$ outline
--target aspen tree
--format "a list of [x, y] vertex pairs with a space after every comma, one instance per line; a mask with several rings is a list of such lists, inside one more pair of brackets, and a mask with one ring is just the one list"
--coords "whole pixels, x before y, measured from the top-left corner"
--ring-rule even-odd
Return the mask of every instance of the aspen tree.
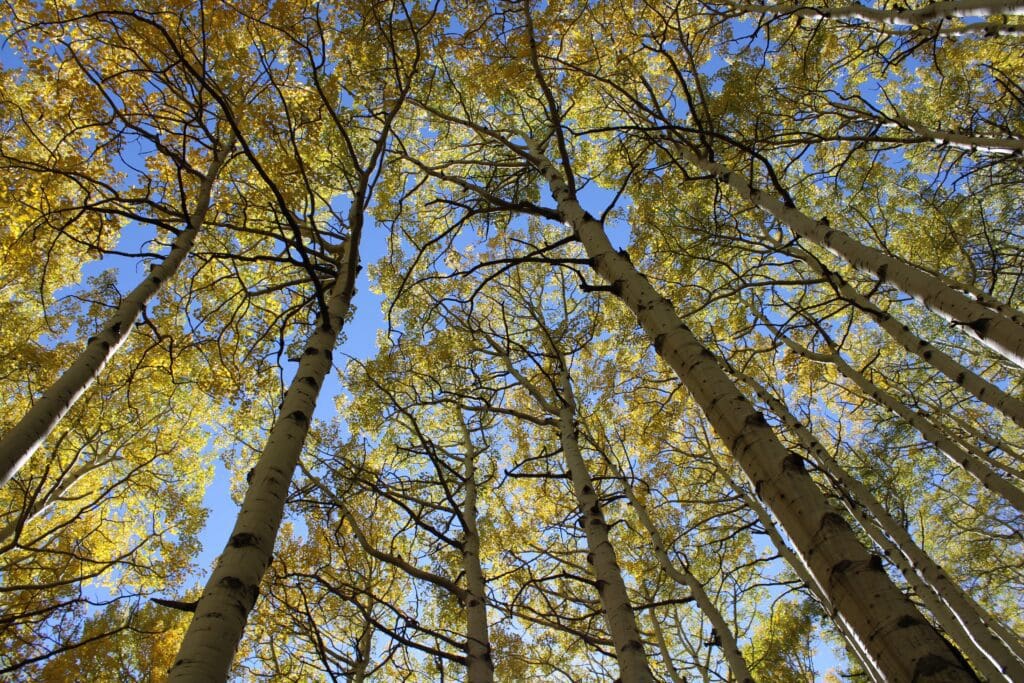
[[763, 498], [779, 519], [821, 586], [826, 587], [840, 618], [847, 622], [879, 669], [893, 681], [974, 681], [974, 676], [886, 575], [879, 561], [868, 554], [845, 521], [828, 504], [803, 467], [801, 458], [783, 448], [765, 421], [718, 366], [712, 354], [694, 336], [676, 314], [670, 302], [661, 297], [625, 256], [612, 247], [600, 222], [583, 210], [562, 175], [529, 138], [527, 156], [548, 184], [562, 218], [584, 246], [594, 268], [635, 315], [653, 343], [656, 351], [676, 372]]
[[1024, 369], [1024, 328], [1022, 321], [1009, 318], [948, 286], [926, 272], [879, 250], [861, 243], [838, 228], [832, 226], [830, 221], [812, 219], [792, 205], [772, 195], [770, 191], [754, 188], [742, 173], [733, 171], [721, 163], [710, 160], [682, 144], [675, 146], [681, 157], [733, 188], [739, 195], [792, 229], [796, 235], [817, 244], [842, 258], [857, 269], [874, 275], [878, 280], [895, 286], [941, 316], [963, 333], [977, 340]]
[[[856, 385], [864, 395], [871, 398], [909, 423], [940, 450], [953, 464], [960, 467], [993, 493], [1001, 497], [1020, 512], [1024, 513], [1024, 492], [995, 470], [991, 464], [951, 439], [929, 419], [917, 411], [912, 410], [891, 394], [879, 387], [862, 372], [852, 367], [839, 352], [830, 338], [824, 337], [831, 350], [827, 353], [814, 352], [797, 343], [782, 333], [762, 316], [757, 314], [765, 325], [788, 347], [798, 354], [810, 360], [832, 364]], [[820, 329], [819, 334], [826, 334]]]
[[150, 300], [176, 272], [191, 250], [210, 208], [214, 185], [221, 170], [232, 153], [233, 142], [230, 137], [222, 144], [216, 144], [212, 159], [199, 184], [194, 205], [189, 215], [187, 227], [176, 236], [168, 253], [122, 301], [114, 315], [104, 322], [99, 332], [88, 340], [86, 347], [71, 366], [39, 397], [25, 416], [0, 441], [0, 485], [7, 483], [26, 462], [70, 408], [90, 386], [106, 364], [125, 341]]
[[[965, 643], [958, 637], [956, 641], [966, 651], [988, 680], [997, 680], [1005, 674], [1007, 680], [1017, 680], [1024, 675], [1021, 657], [1024, 650], [1019, 638], [1012, 634], [974, 601], [949, 577], [947, 572], [922, 550], [904, 527], [887, 512], [867, 486], [848, 473], [810, 431], [794, 416], [785, 403], [769, 392], [767, 388], [748, 375], [733, 369], [732, 373], [751, 388], [798, 438], [810, 456], [837, 484], [847, 496], [847, 505], [863, 527], [907, 578], [947, 631], [957, 630], [967, 639]], [[957, 621], [952, 626], [946, 615]], [[875, 531], [876, 527], [885, 534], [880, 535]]]
[[834, 285], [839, 295], [852, 303], [855, 307], [871, 316], [886, 333], [908, 352], [918, 356], [979, 400], [999, 411], [1019, 426], [1024, 427], [1024, 402], [1009, 394], [993, 383], [959, 363], [949, 355], [926, 340], [913, 333], [908, 325], [875, 305], [838, 274], [829, 270], [816, 258], [805, 250], [795, 247], [784, 250], [803, 260], [813, 271], [821, 275]]

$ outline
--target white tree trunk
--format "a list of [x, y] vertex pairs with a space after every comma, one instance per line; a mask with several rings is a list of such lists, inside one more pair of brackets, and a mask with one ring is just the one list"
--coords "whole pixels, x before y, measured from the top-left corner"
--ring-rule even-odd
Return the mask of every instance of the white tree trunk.
[[908, 326], [876, 306], [840, 276], [825, 269], [815, 257], [798, 247], [786, 250], [805, 262], [815, 272], [832, 282], [841, 296], [869, 315], [898, 343], [907, 351], [919, 357], [978, 399], [999, 411], [1019, 426], [1024, 427], [1024, 402], [1008, 394], [997, 386], [959, 363], [940, 349], [913, 333]]
[[[270, 563], [288, 492], [305, 440], [321, 386], [332, 366], [333, 351], [349, 312], [356, 277], [359, 229], [354, 229], [338, 256], [339, 274], [327, 297], [326, 319], [318, 318], [317, 327], [310, 338], [258, 461], [229, 540], [198, 602], [194, 616], [169, 675], [171, 682], [218, 682], [226, 680], [249, 614], [256, 602], [260, 583]], [[350, 222], [361, 221], [361, 215]]]
[[797, 437], [819, 467], [836, 482], [856, 503], [848, 507], [872, 538], [901, 571], [949, 633], [962, 632], [956, 640], [988, 680], [1024, 680], [1024, 647], [1016, 636], [1004, 642], [1005, 627], [999, 628], [998, 622], [962, 590], [934, 560], [918, 546], [906, 529], [891, 517], [867, 486], [849, 474], [807, 428], [792, 414], [787, 405], [753, 378], [738, 371], [733, 371], [741, 380], [747, 383]]
[[793, 570], [836, 625], [847, 646], [858, 662], [874, 683], [887, 683], [887, 679], [877, 668], [876, 664], [866, 651], [864, 643], [850, 629], [849, 625], [838, 616], [837, 611], [831, 601], [825, 588], [819, 585], [806, 563], [787, 545], [770, 514], [758, 500], [734, 482], [730, 482], [731, 487], [743, 498], [745, 503], [755, 514], [778, 553]]
[[809, 360], [833, 364], [840, 372], [854, 383], [864, 396], [868, 397], [898, 416], [916, 429], [924, 438], [935, 446], [953, 464], [961, 468], [987, 489], [1003, 499], [1024, 514], [1024, 493], [992, 468], [985, 460], [973, 454], [950, 438], [928, 418], [914, 410], [874, 383], [861, 372], [849, 365], [837, 350], [827, 354], [813, 352], [801, 346], [781, 333], [773, 326], [762, 318], [765, 323], [790, 349]]
[[862, 244], [845, 233], [831, 227], [827, 220], [814, 220], [765, 191], [752, 188], [743, 174], [730, 171], [726, 166], [700, 156], [681, 144], [675, 148], [689, 162], [731, 186], [738, 194], [788, 226], [800, 237], [815, 243], [837, 255], [859, 270], [873, 274], [882, 282], [890, 283], [915, 299], [965, 333], [981, 342], [1019, 366], [1024, 367], [1024, 327], [1011, 319], [950, 287], [928, 273], [871, 247]]
[[[73, 469], [61, 478], [55, 486], [45, 493], [40, 492], [28, 507], [12, 518], [4, 527], [0, 528], [0, 547], [18, 534], [25, 524], [45, 513], [56, 503], [77, 483], [90, 473], [117, 460], [117, 456], [106, 455], [99, 457], [94, 461], [83, 464]], [[29, 548], [34, 544], [28, 543]]]
[[559, 419], [560, 442], [579, 508], [589, 551], [587, 558], [595, 577], [595, 582], [604, 611], [610, 636], [614, 644], [622, 683], [653, 683], [654, 679], [650, 669], [634, 613], [609, 535], [601, 504], [578, 443], [574, 398], [567, 369], [562, 368], [561, 377], [562, 392]]
[[885, 10], [854, 3], [841, 7], [818, 7], [794, 4], [776, 5], [759, 5], [725, 2], [727, 6], [746, 12], [764, 14], [791, 15], [815, 18], [850, 19], [895, 26], [918, 26], [951, 18], [984, 17], [1003, 15], [1018, 15], [1024, 13], [1024, 4], [1018, 0], [943, 0], [929, 3], [918, 9]]
[[149, 275], [124, 298], [114, 314], [94, 337], [90, 337], [85, 348], [70, 367], [40, 396], [25, 415], [0, 441], [0, 485], [6, 484], [26, 462], [72, 406], [92, 384], [109, 360], [124, 342], [149, 301], [176, 272], [185, 258], [189, 254], [210, 207], [212, 188], [233, 147], [230, 137], [228, 143], [217, 150], [199, 186], [194, 208], [189, 216], [188, 226], [177, 235], [167, 256], [151, 270]]
[[721, 649], [734, 678], [737, 683], [754, 683], [755, 679], [746, 664], [730, 626], [696, 577], [685, 566], [681, 567], [671, 561], [663, 537], [648, 512], [645, 505], [637, 496], [635, 491], [622, 472], [616, 467], [618, 477], [624, 486], [624, 490], [641, 524], [654, 543], [654, 553], [662, 568], [669, 577], [689, 590], [692, 597], [713, 627], [721, 642]]
[[596, 271], [635, 315], [653, 343], [656, 352], [672, 367], [751, 481], [757, 494], [770, 506], [819, 583], [882, 672], [893, 682], [972, 681], [975, 677], [941, 637], [887, 576], [879, 560], [867, 552], [842, 516], [832, 509], [804, 468], [802, 458], [783, 447], [767, 423], [719, 367], [715, 359], [683, 323], [668, 300], [659, 295], [647, 279], [637, 271], [628, 258], [614, 250], [600, 222], [584, 211], [556, 168], [531, 144], [530, 157], [549, 185], [563, 221], [580, 239]]
[[480, 541], [477, 519], [476, 459], [481, 451], [473, 444], [468, 427], [459, 411], [459, 420], [465, 452], [463, 462], [464, 500], [460, 517], [463, 529], [462, 564], [466, 579], [466, 589], [464, 600], [467, 612], [467, 635], [466, 654], [467, 680], [471, 683], [491, 683], [494, 679], [494, 667], [489, 636], [489, 629], [486, 608], [486, 584], [480, 560]]

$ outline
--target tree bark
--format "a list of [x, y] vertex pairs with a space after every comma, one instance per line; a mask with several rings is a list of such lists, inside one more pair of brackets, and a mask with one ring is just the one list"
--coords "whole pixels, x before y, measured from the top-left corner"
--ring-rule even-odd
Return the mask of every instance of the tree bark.
[[708, 595], [703, 586], [685, 565], [681, 567], [672, 562], [668, 554], [664, 539], [644, 505], [621, 471], [616, 468], [618, 477], [641, 525], [654, 542], [654, 553], [665, 573], [680, 585], [687, 588], [700, 609], [708, 619], [721, 641], [721, 649], [734, 678], [737, 683], [754, 683], [756, 679], [751, 673], [743, 657], [731, 628], [721, 612]]
[[187, 228], [177, 235], [168, 254], [123, 300], [114, 314], [94, 337], [90, 337], [85, 348], [70, 367], [38, 398], [26, 414], [0, 441], [0, 485], [6, 484], [22, 467], [73, 405], [91, 385], [110, 359], [125, 341], [149, 301], [176, 272], [190, 251], [205, 220], [211, 203], [212, 188], [234, 145], [230, 137], [228, 143], [217, 149], [199, 186], [195, 206], [190, 214]]
[[464, 500], [460, 516], [464, 537], [461, 551], [463, 570], [466, 576], [466, 589], [464, 600], [467, 612], [466, 654], [467, 680], [471, 683], [491, 683], [494, 679], [494, 667], [489, 636], [489, 628], [486, 610], [486, 584], [480, 560], [480, 541], [477, 519], [476, 459], [480, 451], [472, 442], [469, 430], [460, 411], [458, 415], [465, 452], [463, 460]]
[[702, 157], [683, 145], [676, 145], [677, 149], [686, 160], [730, 186], [742, 197], [791, 228], [795, 234], [832, 252], [859, 270], [873, 274], [882, 282], [891, 284], [912, 297], [962, 331], [1019, 366], [1024, 368], [1024, 322], [1015, 321], [950, 287], [928, 273], [872, 247], [866, 246], [840, 230], [831, 227], [828, 220], [815, 220], [763, 190], [754, 189], [741, 173], [732, 172], [725, 166]]
[[587, 558], [595, 577], [595, 582], [605, 614], [609, 633], [613, 641], [620, 670], [620, 680], [624, 683], [654, 683], [634, 613], [609, 535], [601, 504], [578, 443], [575, 401], [567, 368], [561, 367], [561, 405], [559, 411], [559, 428], [560, 442], [579, 508], [589, 551]]
[[[1024, 663], [1019, 658], [1024, 649], [1017, 637], [1005, 643], [997, 633], [998, 622], [964, 592], [928, 554], [918, 546], [908, 531], [889, 514], [866, 485], [850, 475], [807, 428], [792, 413], [786, 404], [771, 393], [755, 379], [741, 372], [734, 371], [737, 377], [750, 386], [769, 407], [797, 437], [816, 463], [849, 497], [853, 504], [847, 506], [876, 543], [904, 575], [946, 630], [952, 634], [961, 629], [967, 641], [956, 640], [988, 680], [1024, 680]], [[942, 619], [944, 613], [950, 618]]]
[[878, 669], [875, 662], [864, 649], [864, 645], [850, 629], [848, 624], [837, 616], [837, 611], [823, 586], [819, 585], [806, 563], [787, 545], [770, 514], [756, 498], [734, 482], [730, 482], [731, 487], [742, 497], [747, 505], [755, 514], [776, 550], [791, 568], [836, 625], [849, 650], [874, 683], [887, 683], [886, 677]]
[[339, 274], [328, 295], [326, 317], [318, 318], [317, 327], [311, 336], [259, 459], [227, 545], [207, 583], [169, 676], [169, 682], [217, 682], [226, 680], [249, 614], [256, 603], [260, 583], [270, 563], [288, 492], [305, 440], [323, 381], [332, 366], [332, 355], [350, 308], [358, 265], [358, 246], [362, 217], [351, 215], [362, 210], [354, 201], [350, 217], [351, 232], [339, 254]]
[[765, 420], [720, 368], [711, 352], [700, 343], [676, 313], [671, 303], [660, 295], [628, 259], [613, 248], [600, 222], [584, 211], [554, 165], [529, 142], [529, 157], [547, 182], [562, 219], [582, 243], [596, 272], [608, 283], [613, 293], [630, 308], [651, 340], [657, 353], [673, 368], [753, 484], [755, 491], [772, 509], [820, 585], [825, 589], [838, 612], [865, 646], [865, 650], [891, 682], [977, 681], [967, 666], [888, 577], [879, 558], [868, 553], [842, 516], [832, 509], [803, 466], [803, 459], [781, 445]]
[[961, 468], [987, 489], [1004, 500], [1019, 511], [1024, 513], [1024, 493], [996, 471], [984, 460], [952, 440], [928, 418], [907, 406], [850, 365], [835, 348], [829, 354], [817, 353], [803, 347], [779, 332], [774, 326], [762, 317], [762, 321], [793, 351], [809, 360], [832, 364], [846, 377], [853, 382], [864, 396], [868, 397], [901, 418], [916, 429], [926, 440], [934, 445], [953, 464]]
[[952, 18], [981, 17], [1004, 15], [1018, 15], [1024, 13], [1024, 4], [1018, 0], [944, 0], [930, 3], [916, 9], [886, 10], [855, 3], [842, 7], [818, 7], [794, 4], [776, 5], [760, 5], [726, 2], [727, 6], [750, 13], [802, 16], [812, 18], [849, 19], [894, 26], [919, 26]]
[[959, 363], [940, 349], [913, 333], [907, 325], [902, 323], [890, 314], [880, 309], [840, 276], [824, 267], [814, 256], [799, 248], [791, 248], [786, 251], [803, 260], [815, 272], [829, 280], [835, 287], [839, 295], [872, 317], [885, 332], [907, 351], [919, 357], [976, 398], [997, 410], [1019, 426], [1024, 427], [1024, 402], [1008, 394], [996, 385]]

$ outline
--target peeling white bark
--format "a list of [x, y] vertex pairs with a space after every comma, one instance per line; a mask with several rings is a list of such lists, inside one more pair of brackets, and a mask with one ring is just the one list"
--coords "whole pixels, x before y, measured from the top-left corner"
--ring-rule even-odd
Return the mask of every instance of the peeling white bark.
[[673, 368], [752, 483], [759, 496], [768, 503], [831, 601], [865, 646], [865, 650], [890, 682], [975, 681], [973, 674], [886, 575], [879, 559], [867, 553], [843, 517], [831, 508], [803, 466], [802, 459], [782, 446], [765, 420], [722, 371], [713, 355], [697, 340], [672, 307], [635, 268], [627, 257], [613, 249], [600, 222], [584, 211], [554, 165], [530, 143], [530, 159], [547, 182], [563, 221], [579, 237], [596, 272], [608, 282], [613, 292], [632, 310], [662, 359]]
[[[318, 319], [317, 327], [310, 338], [254, 470], [252, 479], [228, 542], [198, 602], [194, 616], [169, 675], [170, 682], [225, 682], [249, 615], [256, 602], [260, 583], [269, 565], [284, 511], [285, 501], [305, 440], [321, 386], [332, 365], [332, 354], [348, 314], [355, 288], [359, 229], [354, 229], [344, 244], [338, 258], [339, 274], [327, 297], [326, 319]], [[360, 224], [362, 216], [353, 216], [350, 225]]]
[[0, 441], [0, 485], [6, 484], [28, 460], [71, 407], [91, 385], [109, 360], [124, 342], [149, 301], [174, 274], [191, 250], [210, 207], [212, 188], [221, 169], [226, 162], [234, 143], [230, 141], [216, 152], [198, 189], [194, 208], [190, 214], [188, 226], [176, 236], [166, 257], [150, 271], [149, 275], [124, 298], [114, 314], [94, 337], [90, 337], [85, 348], [70, 367], [40, 396], [25, 415]]

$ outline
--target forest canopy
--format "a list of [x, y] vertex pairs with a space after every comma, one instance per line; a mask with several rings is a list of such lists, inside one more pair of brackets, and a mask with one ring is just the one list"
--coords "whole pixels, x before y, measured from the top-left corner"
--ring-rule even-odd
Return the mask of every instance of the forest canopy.
[[[1024, 157], [1024, 3], [1007, 0], [782, 3], [709, 0], [236, 2], [4, 0], [0, 17], [0, 521], [0, 676], [29, 681], [656, 681], [1024, 681]], [[216, 470], [231, 478], [230, 491], [210, 487]]]

